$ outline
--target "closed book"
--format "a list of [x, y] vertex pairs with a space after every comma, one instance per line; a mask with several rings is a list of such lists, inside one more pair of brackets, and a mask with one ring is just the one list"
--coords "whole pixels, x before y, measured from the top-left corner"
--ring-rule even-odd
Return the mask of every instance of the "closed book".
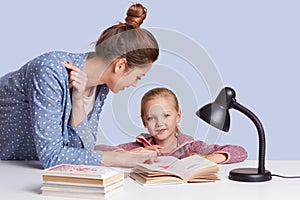
[[51, 189], [45, 188], [43, 189], [41, 194], [44, 196], [63, 197], [70, 198], [89, 199], [94, 199], [103, 200], [116, 194], [121, 192], [123, 190], [123, 186], [121, 186], [113, 189], [108, 192], [97, 191], [85, 190], [77, 190], [73, 191], [56, 189]]
[[87, 185], [71, 184], [51, 183], [43, 183], [43, 185], [41, 188], [42, 191], [46, 191], [44, 190], [50, 191], [69, 192], [81, 192], [98, 193], [102, 193], [104, 194], [119, 188], [123, 188], [124, 186], [124, 180], [122, 180], [117, 182], [106, 186], [92, 185]]
[[106, 186], [124, 179], [124, 172], [111, 168], [103, 166], [98, 166], [78, 165], [66, 164], [62, 164], [43, 170], [42, 175], [43, 182], [48, 183], [74, 184], [83, 185], [91, 185]]

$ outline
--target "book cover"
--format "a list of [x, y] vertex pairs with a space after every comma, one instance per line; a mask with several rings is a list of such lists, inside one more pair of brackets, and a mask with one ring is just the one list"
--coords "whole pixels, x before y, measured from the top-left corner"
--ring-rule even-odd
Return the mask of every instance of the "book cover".
[[62, 164], [49, 168], [45, 169], [42, 171], [42, 175], [53, 176], [75, 177], [81, 178], [102, 179], [106, 179], [120, 173], [120, 171], [116, 170], [115, 169], [103, 166], [96, 166], [82, 165], [66, 164]]
[[124, 179], [124, 172], [111, 168], [103, 166], [98, 166], [78, 165], [66, 164], [62, 164], [43, 170], [42, 175], [43, 183], [61, 184], [70, 185], [84, 185], [97, 186], [101, 187], [109, 185], [115, 183]]

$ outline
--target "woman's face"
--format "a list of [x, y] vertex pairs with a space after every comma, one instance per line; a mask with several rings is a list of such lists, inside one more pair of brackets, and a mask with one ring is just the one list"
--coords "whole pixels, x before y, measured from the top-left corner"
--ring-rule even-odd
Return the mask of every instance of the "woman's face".
[[181, 116], [181, 112], [176, 110], [175, 105], [172, 98], [170, 97], [157, 97], [154, 99], [150, 100], [146, 102], [144, 108], [143, 107], [144, 114], [143, 118], [145, 126], [148, 130], [148, 131], [155, 139], [155, 141], [163, 141], [173, 137], [176, 133], [176, 128], [178, 123], [179, 123]]
[[116, 77], [112, 80], [110, 88], [112, 92], [117, 93], [120, 91], [125, 89], [126, 88], [131, 86], [135, 87], [140, 79], [144, 76], [146, 75], [146, 74], [150, 69], [152, 65], [152, 63], [150, 63], [143, 67], [136, 67], [132, 69], [127, 70], [122, 74]]

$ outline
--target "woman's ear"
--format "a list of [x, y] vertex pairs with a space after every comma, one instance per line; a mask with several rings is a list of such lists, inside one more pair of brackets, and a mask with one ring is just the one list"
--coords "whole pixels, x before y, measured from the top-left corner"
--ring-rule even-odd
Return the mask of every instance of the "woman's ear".
[[126, 72], [127, 68], [127, 62], [126, 58], [117, 58], [115, 61], [113, 68], [113, 69], [115, 73]]

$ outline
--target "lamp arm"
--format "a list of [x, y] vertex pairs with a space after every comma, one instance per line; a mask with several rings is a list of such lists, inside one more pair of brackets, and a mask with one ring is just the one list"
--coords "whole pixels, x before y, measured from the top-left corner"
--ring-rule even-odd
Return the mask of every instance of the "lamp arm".
[[241, 112], [251, 119], [255, 125], [257, 129], [258, 133], [259, 141], [259, 152], [258, 169], [258, 173], [264, 174], [265, 172], [265, 135], [264, 130], [262, 124], [256, 115], [248, 109], [237, 102], [235, 100], [232, 105], [232, 109], [233, 108]]

